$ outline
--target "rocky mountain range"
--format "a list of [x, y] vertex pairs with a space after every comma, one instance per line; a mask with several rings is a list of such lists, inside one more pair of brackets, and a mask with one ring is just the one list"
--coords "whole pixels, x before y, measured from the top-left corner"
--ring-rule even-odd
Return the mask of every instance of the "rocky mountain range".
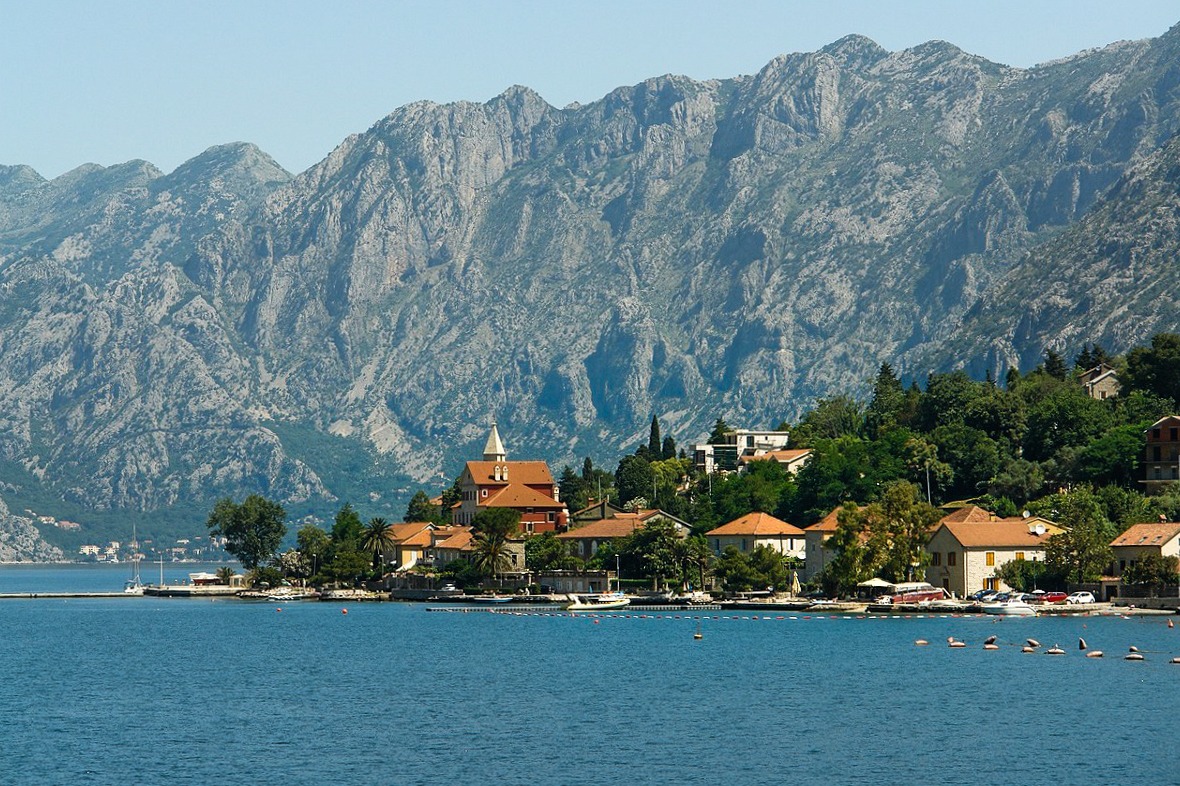
[[40, 506], [121, 515], [184, 515], [218, 496], [261, 490], [299, 511], [325, 509], [346, 499], [396, 516], [408, 489], [441, 488], [497, 418], [511, 454], [574, 463], [587, 454], [609, 464], [645, 434], [653, 412], [681, 443], [701, 437], [717, 416], [750, 427], [774, 426], [831, 393], [863, 391], [882, 360], [915, 377], [963, 365], [980, 374], [1033, 363], [1047, 345], [1068, 353], [1095, 339], [1117, 352], [1180, 323], [1174, 310], [1180, 114], [1179, 26], [1158, 39], [1119, 43], [1025, 70], [993, 63], [940, 41], [893, 53], [854, 35], [814, 52], [781, 56], [753, 75], [704, 82], [668, 75], [616, 90], [595, 103], [555, 108], [527, 88], [514, 87], [485, 103], [411, 103], [345, 141], [318, 165], [294, 177], [250, 144], [217, 146], [166, 175], [145, 162], [83, 167], [48, 182], [26, 166], [0, 167], [0, 473], [5, 496]]

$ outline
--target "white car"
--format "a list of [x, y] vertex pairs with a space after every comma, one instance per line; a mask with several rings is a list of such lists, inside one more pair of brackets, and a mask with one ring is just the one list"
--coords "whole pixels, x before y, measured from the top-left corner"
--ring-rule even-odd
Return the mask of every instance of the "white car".
[[1068, 604], [1080, 604], [1095, 603], [1096, 599], [1092, 593], [1087, 591], [1079, 591], [1071, 594], [1066, 597], [1064, 602]]

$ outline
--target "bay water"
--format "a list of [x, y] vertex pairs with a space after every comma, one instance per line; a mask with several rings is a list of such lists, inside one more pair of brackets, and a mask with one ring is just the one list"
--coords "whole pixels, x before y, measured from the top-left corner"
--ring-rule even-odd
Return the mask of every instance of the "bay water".
[[[904, 618], [738, 612], [620, 613], [591, 617], [549, 612], [430, 612], [424, 604], [276, 603], [142, 598], [0, 600], [0, 784], [180, 784], [205, 782], [309, 784], [893, 784], [926, 783], [1164, 784], [1180, 781], [1174, 762], [1180, 680], [1180, 631], [1158, 616], [997, 619], [965, 616]], [[2, 566], [0, 592], [120, 589], [126, 571], [101, 566]], [[1066, 648], [1065, 657], [1019, 652], [1027, 637]], [[1079, 636], [1107, 655], [1087, 660], [1077, 649]], [[1122, 660], [1131, 644], [1146, 652], [1143, 663]], [[1001, 650], [983, 651], [982, 639], [995, 634]], [[964, 649], [947, 648], [948, 635], [969, 642]]]

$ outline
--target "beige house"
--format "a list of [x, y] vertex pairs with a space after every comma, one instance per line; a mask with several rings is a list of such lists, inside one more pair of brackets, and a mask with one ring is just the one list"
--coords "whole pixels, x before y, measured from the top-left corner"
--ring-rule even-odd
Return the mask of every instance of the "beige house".
[[1103, 363], [1083, 373], [1079, 379], [1089, 397], [1096, 399], [1103, 399], [1112, 398], [1118, 394], [1121, 388], [1115, 369], [1110, 365]]
[[764, 512], [753, 512], [705, 533], [707, 543], [718, 556], [731, 545], [743, 553], [749, 553], [759, 546], [770, 548], [782, 555], [804, 560], [806, 552], [805, 531]]
[[998, 571], [1005, 563], [1015, 560], [1044, 561], [1045, 543], [1051, 535], [1061, 532], [1062, 528], [1043, 518], [1012, 518], [992, 520], [951, 520], [943, 519], [925, 547], [931, 559], [926, 571], [926, 580], [935, 586], [941, 586], [961, 598], [980, 589], [1011, 589], [998, 577]]
[[1147, 556], [1180, 556], [1180, 522], [1161, 523], [1144, 523], [1133, 525], [1113, 540], [1110, 545], [1114, 555], [1114, 576], [1121, 576], [1125, 569]]

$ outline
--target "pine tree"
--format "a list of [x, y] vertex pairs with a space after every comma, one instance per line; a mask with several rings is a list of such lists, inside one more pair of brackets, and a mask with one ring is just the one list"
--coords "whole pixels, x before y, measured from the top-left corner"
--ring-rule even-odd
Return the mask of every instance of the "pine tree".
[[650, 428], [648, 444], [648, 453], [651, 460], [658, 460], [661, 454], [662, 447], [659, 423], [657, 417], [653, 414]]
[[661, 454], [661, 458], [664, 460], [672, 459], [676, 457], [677, 453], [677, 447], [674, 439], [670, 434], [663, 439]]

